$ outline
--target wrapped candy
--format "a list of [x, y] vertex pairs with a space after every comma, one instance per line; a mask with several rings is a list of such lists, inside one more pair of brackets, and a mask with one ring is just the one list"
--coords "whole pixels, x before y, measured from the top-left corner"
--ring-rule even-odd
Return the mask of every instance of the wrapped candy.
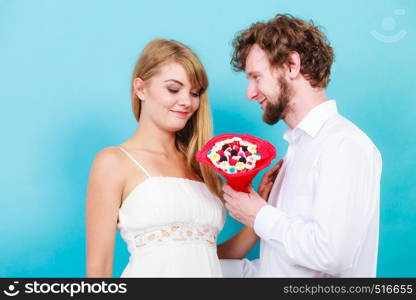
[[243, 192], [248, 192], [248, 187], [253, 179], [260, 171], [268, 166], [276, 156], [276, 151], [273, 145], [266, 141], [248, 134], [241, 134], [243, 135], [229, 133], [216, 136], [207, 142], [207, 143], [197, 154], [196, 160], [212, 168], [218, 173], [225, 177], [227, 183], [235, 190]]

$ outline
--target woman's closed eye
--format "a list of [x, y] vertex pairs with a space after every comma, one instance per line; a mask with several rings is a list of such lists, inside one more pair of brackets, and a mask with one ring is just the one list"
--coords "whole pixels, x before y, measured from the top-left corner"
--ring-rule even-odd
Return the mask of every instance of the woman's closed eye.
[[194, 97], [199, 97], [200, 96], [200, 92], [191, 92], [191, 96]]
[[[177, 94], [180, 90], [181, 89], [171, 88], [167, 88], [168, 91], [173, 94]], [[198, 97], [200, 96], [200, 92], [198, 91], [191, 91], [190, 93], [192, 97]]]
[[167, 88], [169, 92], [175, 94], [179, 92], [179, 89]]

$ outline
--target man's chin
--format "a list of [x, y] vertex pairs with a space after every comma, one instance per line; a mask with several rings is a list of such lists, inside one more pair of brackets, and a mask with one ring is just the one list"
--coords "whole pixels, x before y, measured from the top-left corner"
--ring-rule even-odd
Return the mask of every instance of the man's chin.
[[263, 117], [262, 115], [263, 122], [269, 125], [273, 125], [282, 120], [282, 116], [280, 114], [278, 115], [274, 114], [267, 110], [267, 106], [266, 109], [263, 110]]
[[269, 125], [273, 125], [279, 122], [281, 119], [280, 117], [271, 119], [266, 117], [266, 113], [263, 113], [262, 119], [265, 123]]
[[276, 121], [270, 121], [262, 120], [268, 125], [273, 125], [277, 124], [280, 120], [280, 119]]

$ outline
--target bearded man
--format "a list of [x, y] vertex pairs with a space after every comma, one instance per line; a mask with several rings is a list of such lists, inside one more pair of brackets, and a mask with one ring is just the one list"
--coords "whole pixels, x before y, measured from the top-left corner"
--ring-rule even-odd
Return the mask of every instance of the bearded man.
[[[288, 15], [279, 15], [268, 21], [256, 23], [236, 36], [233, 44], [234, 48], [232, 63], [236, 70], [245, 72], [248, 79], [247, 98], [258, 102], [264, 111], [263, 121], [272, 125], [282, 120], [289, 126], [283, 137], [288, 143], [288, 149], [283, 161], [266, 173], [261, 182], [257, 194], [252, 187], [249, 193], [237, 192], [227, 185], [223, 187], [226, 206], [231, 216], [246, 226], [232, 238], [218, 246], [218, 255], [221, 259], [224, 276], [232, 277], [376, 277], [379, 225], [379, 197], [382, 162], [380, 152], [367, 135], [355, 125], [338, 113], [336, 101], [328, 99], [325, 91], [330, 79], [330, 71], [334, 58], [333, 50], [323, 33], [311, 22], [306, 22]], [[260, 258], [252, 261], [244, 258], [260, 237]]]

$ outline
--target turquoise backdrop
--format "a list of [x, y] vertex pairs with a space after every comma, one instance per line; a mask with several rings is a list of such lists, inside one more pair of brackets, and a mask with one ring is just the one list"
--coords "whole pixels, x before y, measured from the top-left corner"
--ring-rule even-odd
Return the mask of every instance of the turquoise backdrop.
[[[286, 126], [283, 122], [271, 127], [262, 123], [259, 105], [245, 100], [246, 77], [242, 74], [233, 72], [230, 66], [231, 42], [235, 33], [256, 21], [264, 21], [279, 13], [289, 13], [305, 19], [312, 19], [324, 28], [336, 54], [328, 96], [337, 101], [340, 112], [364, 130], [380, 149], [383, 157], [378, 277], [416, 277], [416, 179], [416, 141], [414, 130], [416, 115], [416, 59], [416, 0], [324, 1], [265, 1], [177, 1], [29, 0], [0, 0], [0, 85], [2, 146], [0, 150], [1, 163], [0, 198], [2, 203], [0, 234], [0, 277], [85, 277], [85, 199], [88, 176], [92, 160], [98, 151], [111, 145], [118, 145], [133, 133], [137, 125], [131, 113], [129, 93], [132, 68], [142, 48], [153, 38], [160, 37], [181, 41], [195, 50], [205, 65], [210, 79], [209, 91], [216, 134], [229, 132], [248, 133], [267, 139], [277, 147], [280, 159], [288, 146], [282, 138]], [[128, 261], [128, 252], [121, 238], [117, 235], [113, 275], [118, 277]], [[229, 217], [218, 241], [223, 242], [237, 232], [241, 225]], [[258, 245], [249, 254], [250, 259], [258, 256]]]

